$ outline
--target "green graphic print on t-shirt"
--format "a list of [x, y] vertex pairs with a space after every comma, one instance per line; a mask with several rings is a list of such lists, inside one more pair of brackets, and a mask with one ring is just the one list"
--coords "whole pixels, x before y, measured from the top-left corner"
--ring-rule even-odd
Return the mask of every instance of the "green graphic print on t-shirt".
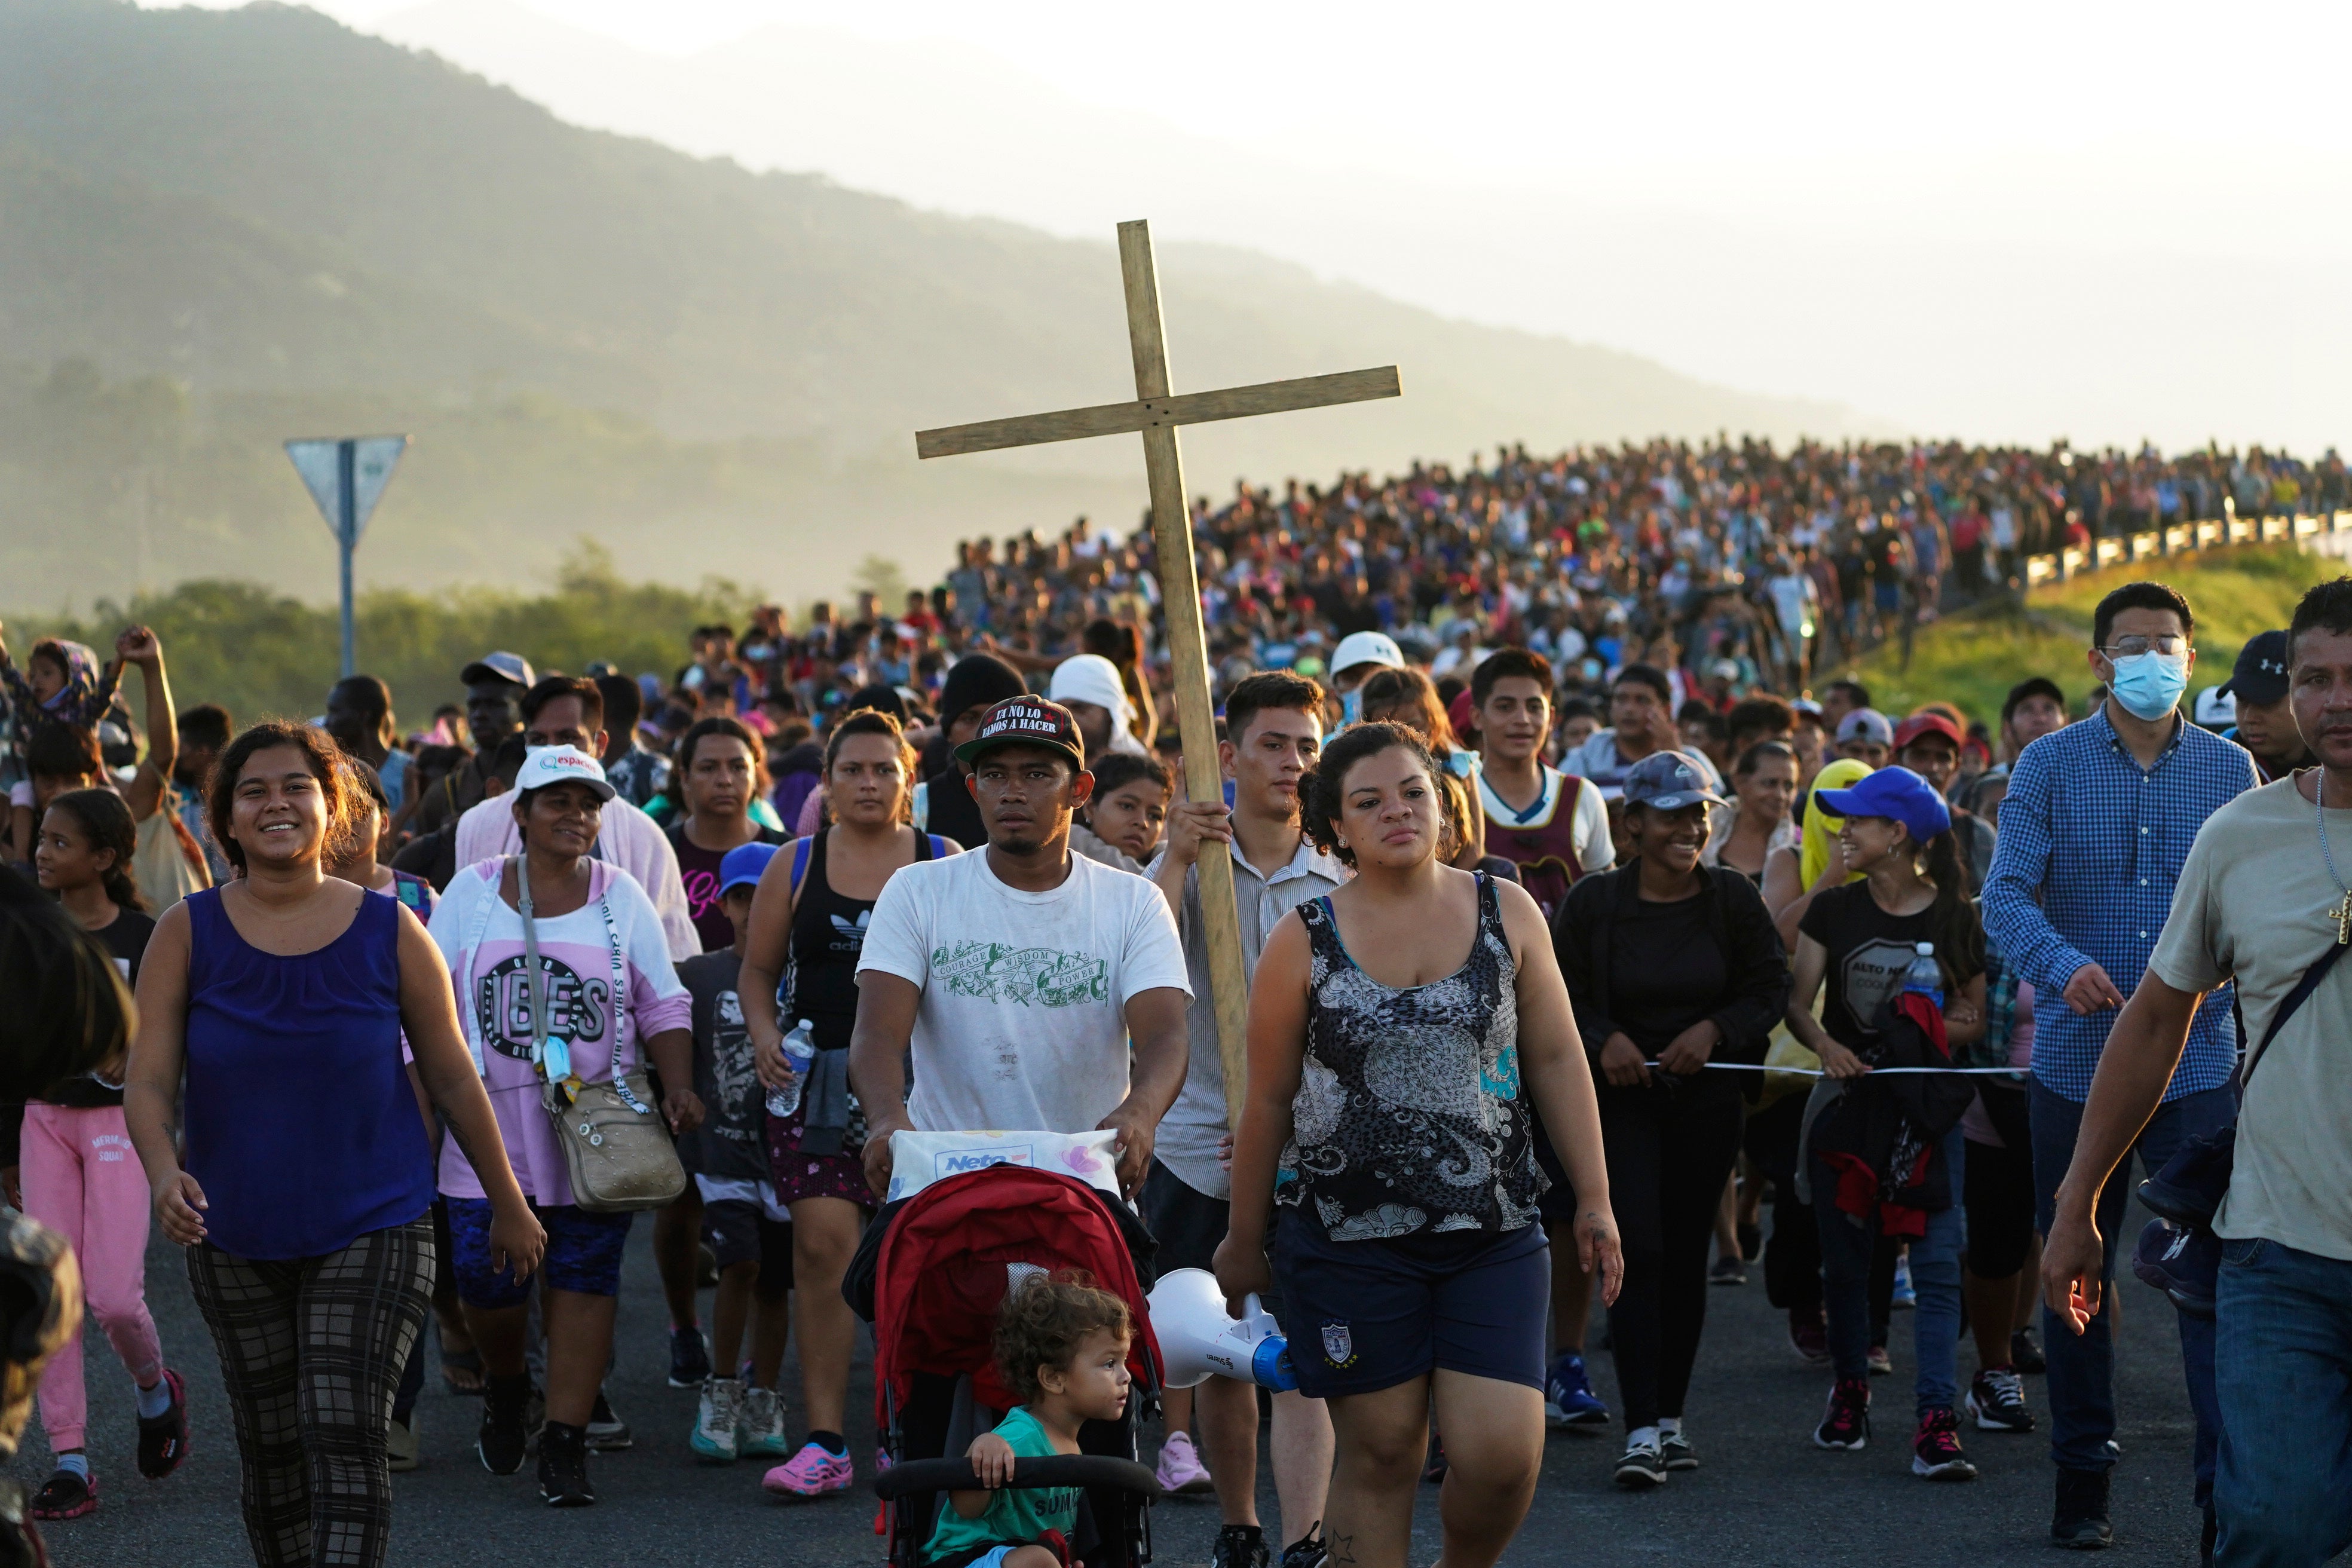
[[1108, 997], [1107, 963], [1101, 957], [1040, 947], [1022, 947], [980, 941], [965, 941], [935, 948], [929, 958], [934, 976], [943, 980], [951, 993], [997, 1003], [1003, 1001], [1056, 1008], [1101, 1002]]

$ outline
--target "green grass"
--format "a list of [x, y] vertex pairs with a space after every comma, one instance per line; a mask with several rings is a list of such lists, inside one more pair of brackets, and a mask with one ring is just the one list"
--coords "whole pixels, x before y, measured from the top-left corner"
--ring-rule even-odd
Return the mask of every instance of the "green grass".
[[2196, 616], [2197, 668], [2189, 680], [2192, 694], [2227, 679], [2240, 647], [2252, 634], [2286, 626], [2302, 594], [2313, 584], [2343, 574], [2346, 563], [2283, 543], [2212, 552], [2078, 576], [2069, 583], [2033, 591], [2024, 605], [1990, 605], [1955, 615], [1920, 629], [1907, 670], [1892, 645], [1872, 653], [1855, 670], [1883, 710], [1900, 715], [1936, 699], [1955, 702], [1971, 718], [1995, 723], [2008, 689], [2030, 675], [2047, 675], [2065, 689], [2077, 713], [2095, 680], [2085, 661], [2093, 612], [2102, 596], [2122, 584], [2148, 577], [2171, 584], [2185, 595]]

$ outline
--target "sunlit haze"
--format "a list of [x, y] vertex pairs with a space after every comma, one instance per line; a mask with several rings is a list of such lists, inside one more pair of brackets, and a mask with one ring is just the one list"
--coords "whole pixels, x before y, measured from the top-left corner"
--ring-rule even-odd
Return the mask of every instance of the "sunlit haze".
[[1627, 349], [1728, 386], [1843, 402], [1888, 431], [2081, 442], [2281, 440], [2316, 449], [2352, 427], [2352, 321], [2341, 284], [2352, 248], [2352, 126], [2316, 66], [2352, 46], [2352, 12], [2339, 6], [1765, 5], [1270, 5], [1207, 0], [1171, 12], [1074, 4], [833, 5], [786, 0], [330, 0], [320, 7], [360, 27], [440, 53], [576, 121], [765, 168], [807, 169], [930, 206], [1103, 238], [1118, 218], [1147, 215], [1160, 236], [1245, 245], [1451, 314]]

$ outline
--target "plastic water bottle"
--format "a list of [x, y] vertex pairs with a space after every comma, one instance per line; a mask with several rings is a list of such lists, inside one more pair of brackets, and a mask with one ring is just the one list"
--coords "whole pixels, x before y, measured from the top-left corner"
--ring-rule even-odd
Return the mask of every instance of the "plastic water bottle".
[[1905, 973], [1901, 990], [1906, 993], [1916, 993], [1929, 996], [1939, 1010], [1943, 1006], [1944, 995], [1942, 972], [1936, 957], [1934, 944], [1927, 941], [1915, 943], [1915, 956]]
[[793, 1080], [787, 1087], [769, 1089], [764, 1100], [769, 1114], [781, 1119], [792, 1116], [799, 1108], [809, 1066], [814, 1054], [812, 1022], [802, 1018], [782, 1041], [782, 1051], [787, 1067], [793, 1074]]

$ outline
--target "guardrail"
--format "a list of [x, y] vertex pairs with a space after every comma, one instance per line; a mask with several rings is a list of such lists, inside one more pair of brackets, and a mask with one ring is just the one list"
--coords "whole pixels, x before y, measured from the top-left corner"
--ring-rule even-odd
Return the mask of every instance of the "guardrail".
[[2294, 542], [2336, 534], [2352, 534], [2352, 510], [2329, 513], [2243, 519], [2236, 516], [2170, 525], [2163, 529], [2095, 539], [2088, 548], [2070, 545], [2061, 552], [2028, 557], [2024, 563], [2025, 584], [2029, 588], [2066, 581], [2080, 573], [2245, 543]]

